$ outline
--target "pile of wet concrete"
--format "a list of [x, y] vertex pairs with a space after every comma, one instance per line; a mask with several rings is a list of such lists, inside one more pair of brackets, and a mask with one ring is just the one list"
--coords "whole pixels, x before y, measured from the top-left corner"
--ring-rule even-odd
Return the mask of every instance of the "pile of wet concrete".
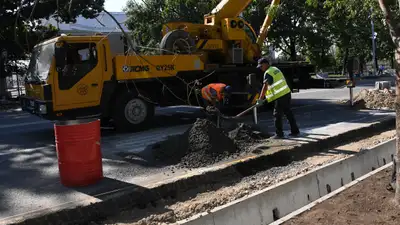
[[234, 158], [242, 154], [248, 153], [252, 151], [252, 146], [269, 137], [269, 135], [252, 126], [241, 123], [236, 124], [235, 128], [230, 130], [219, 128], [212, 122], [206, 119], [197, 119], [197, 121], [182, 135], [171, 136], [166, 140], [157, 144], [157, 146], [154, 150], [155, 156], [158, 161], [162, 161], [170, 164], [174, 164], [180, 167], [191, 168], [197, 168], [217, 163], [229, 159]]

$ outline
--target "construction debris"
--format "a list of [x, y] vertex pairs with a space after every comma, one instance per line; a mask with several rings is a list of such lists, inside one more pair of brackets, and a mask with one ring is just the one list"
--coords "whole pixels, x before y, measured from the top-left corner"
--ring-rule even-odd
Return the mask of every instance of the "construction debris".
[[[396, 95], [394, 90], [390, 90], [386, 88], [382, 90], [374, 89], [364, 89], [357, 94], [354, 98], [354, 106], [359, 109], [367, 109], [390, 110], [395, 110], [395, 101]], [[345, 100], [341, 102], [349, 105], [349, 100]]]
[[254, 131], [252, 127], [244, 124], [240, 124], [234, 129], [229, 132], [221, 128], [217, 128], [215, 124], [208, 120], [204, 119], [199, 119], [183, 134], [169, 137], [168, 139], [158, 144], [154, 150], [157, 159], [183, 167], [188, 168], [196, 168], [214, 164], [227, 159], [238, 156], [243, 153], [251, 151], [251, 145], [252, 145], [269, 136], [258, 131]]

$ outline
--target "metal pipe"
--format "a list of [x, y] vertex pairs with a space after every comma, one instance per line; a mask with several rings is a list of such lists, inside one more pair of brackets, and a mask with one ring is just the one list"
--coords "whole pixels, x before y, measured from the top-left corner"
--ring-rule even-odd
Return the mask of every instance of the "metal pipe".
[[371, 29], [372, 37], [371, 35], [372, 43], [372, 47], [373, 63], [373, 71], [374, 71], [373, 75], [375, 76], [377, 75], [376, 60], [376, 51], [375, 34], [374, 28], [373, 13], [373, 9], [372, 7], [370, 8], [371, 12], [370, 16], [371, 22]]
[[350, 105], [351, 107], [354, 106], [353, 97], [353, 88], [350, 87], [349, 90], [350, 88]]
[[257, 108], [256, 106], [253, 110], [253, 120], [254, 124], [256, 124], [257, 126], [258, 122], [258, 117]]

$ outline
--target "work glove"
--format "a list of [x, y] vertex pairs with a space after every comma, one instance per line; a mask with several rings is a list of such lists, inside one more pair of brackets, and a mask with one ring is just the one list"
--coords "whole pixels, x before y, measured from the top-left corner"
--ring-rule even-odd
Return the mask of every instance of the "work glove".
[[256, 102], [256, 105], [257, 107], [263, 105], [265, 102], [265, 100], [258, 99]]

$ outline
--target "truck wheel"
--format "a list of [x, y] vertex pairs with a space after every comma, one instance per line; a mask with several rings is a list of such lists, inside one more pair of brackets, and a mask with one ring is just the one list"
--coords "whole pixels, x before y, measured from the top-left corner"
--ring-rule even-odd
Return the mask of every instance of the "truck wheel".
[[126, 93], [118, 97], [113, 117], [115, 128], [120, 131], [134, 131], [141, 130], [147, 127], [151, 119], [154, 115], [155, 111], [154, 105], [149, 103], [143, 99], [130, 93]]

